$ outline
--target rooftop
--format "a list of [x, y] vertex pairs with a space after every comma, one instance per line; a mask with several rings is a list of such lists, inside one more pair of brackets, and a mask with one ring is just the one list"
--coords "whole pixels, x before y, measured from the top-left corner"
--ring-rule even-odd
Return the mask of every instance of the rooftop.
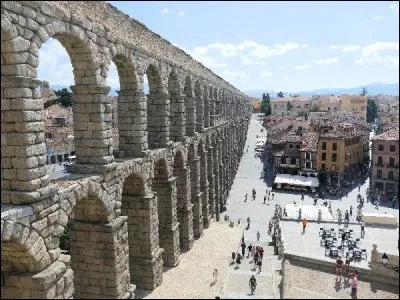
[[318, 133], [313, 132], [309, 132], [304, 135], [303, 136], [302, 143], [303, 141], [301, 151], [317, 151], [318, 140], [319, 138]]
[[395, 127], [374, 137], [373, 136], [373, 140], [386, 140], [399, 141], [399, 126]]

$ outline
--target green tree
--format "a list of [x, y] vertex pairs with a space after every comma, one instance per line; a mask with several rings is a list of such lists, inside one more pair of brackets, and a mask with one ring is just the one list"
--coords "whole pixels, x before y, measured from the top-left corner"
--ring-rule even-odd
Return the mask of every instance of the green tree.
[[282, 91], [280, 91], [277, 95], [278, 98], [283, 98], [284, 96], [284, 95]]
[[367, 113], [366, 118], [367, 122], [374, 122], [378, 115], [377, 110], [377, 106], [374, 100], [369, 98], [368, 97], [367, 104]]
[[362, 89], [362, 92], [359, 94], [363, 96], [367, 95], [368, 92], [366, 88], [364, 86]]
[[55, 91], [55, 93], [59, 100], [58, 103], [65, 107], [69, 107], [72, 106], [72, 93], [70, 92], [65, 88], [64, 88], [61, 90]]
[[269, 93], [263, 93], [262, 97], [261, 110], [261, 111], [267, 116], [271, 115], [271, 102]]

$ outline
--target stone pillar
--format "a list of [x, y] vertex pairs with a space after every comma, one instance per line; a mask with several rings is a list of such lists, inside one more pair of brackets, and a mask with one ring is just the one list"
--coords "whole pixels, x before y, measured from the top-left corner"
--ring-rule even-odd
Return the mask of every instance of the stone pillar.
[[206, 90], [205, 88], [204, 99], [204, 128], [206, 128], [210, 127], [210, 112], [211, 106], [210, 108], [211, 93], [209, 88], [207, 88]]
[[196, 111], [196, 131], [199, 132], [203, 132], [204, 130], [204, 99], [203, 90], [201, 89], [197, 89], [195, 93]]
[[164, 87], [160, 87], [157, 89], [153, 88], [147, 98], [147, 121], [148, 141], [148, 145], [150, 149], [161, 148], [166, 148], [169, 140], [169, 126], [170, 104], [168, 90]]
[[216, 220], [219, 221], [220, 217], [220, 200], [219, 196], [220, 180], [220, 176], [219, 159], [219, 155], [218, 146], [217, 144], [215, 148], [214, 146], [215, 151], [214, 162], [213, 167], [214, 165], [214, 181], [215, 189], [214, 193], [215, 203], [215, 212]]
[[193, 228], [193, 205], [190, 199], [190, 191], [191, 187], [190, 182], [190, 170], [185, 167], [179, 170], [179, 175], [177, 183], [178, 192], [177, 195], [177, 208], [178, 222], [180, 223], [179, 228], [180, 246], [182, 251], [188, 251], [192, 248], [194, 239]]
[[184, 106], [185, 96], [181, 92], [178, 85], [172, 94], [170, 95], [171, 99], [170, 104], [170, 140], [177, 142], [184, 141], [185, 133], [185, 123], [186, 123]]
[[208, 169], [207, 160], [207, 151], [203, 151], [203, 153], [201, 153], [200, 164], [201, 165], [200, 172], [200, 189], [202, 193], [202, 208], [203, 224], [203, 228], [208, 228], [210, 225], [210, 220], [211, 218], [209, 212], [209, 205], [208, 201], [209, 197], [209, 185], [207, 173]]
[[214, 148], [209, 146], [208, 151], [208, 160], [207, 164], [208, 168], [208, 172], [209, 192], [209, 213], [212, 218], [216, 217], [215, 216], [215, 185], [214, 164], [214, 157], [213, 159], [214, 153]]
[[122, 216], [109, 223], [105, 224], [73, 220], [71, 223], [71, 245], [70, 249], [71, 257], [71, 265], [74, 272], [74, 287], [75, 289], [74, 298], [87, 298], [91, 299], [103, 297], [110, 298], [123, 298], [128, 291], [130, 287], [129, 256], [127, 221], [127, 217]]
[[[139, 288], [144, 289], [153, 289], [162, 284], [163, 278], [163, 264], [162, 253], [165, 250], [159, 247], [159, 227], [157, 198], [154, 193], [150, 193], [144, 196], [127, 196], [122, 208], [122, 213], [128, 215], [129, 259], [129, 264], [131, 277], [131, 281]], [[125, 208], [125, 203], [127, 207]]]
[[107, 96], [110, 90], [109, 86], [83, 85], [71, 86], [73, 93], [73, 114], [74, 122], [73, 126], [74, 130], [74, 142], [76, 157], [76, 164], [72, 165], [72, 171], [79, 173], [96, 173], [98, 166], [105, 165], [114, 161], [112, 144], [113, 140], [112, 127], [112, 106], [110, 98]]
[[180, 249], [179, 244], [179, 225], [177, 222], [176, 188], [176, 177], [170, 177], [168, 181], [159, 186], [159, 183], [153, 183], [158, 186], [156, 187], [159, 207], [158, 208], [158, 214], [160, 221], [159, 227], [160, 245], [164, 250], [163, 258], [164, 260], [164, 264], [171, 267], [176, 266], [179, 262]]
[[195, 135], [196, 127], [196, 105], [194, 96], [192, 91], [192, 93], [190, 96], [186, 95], [185, 107], [186, 113], [186, 135], [189, 136], [193, 136]]
[[122, 154], [123, 157], [136, 157], [143, 156], [143, 151], [148, 150], [147, 137], [147, 121], [146, 98], [144, 91], [123, 89], [119, 92], [118, 103], [118, 119], [119, 141], [119, 150]]
[[46, 147], [44, 130], [43, 103], [35, 89], [40, 83], [40, 81], [25, 77], [15, 76], [2, 76], [1, 85], [1, 156], [2, 160], [1, 165], [1, 200], [2, 204], [26, 204], [33, 203], [48, 197], [50, 193], [49, 178], [47, 174], [46, 161]]
[[191, 171], [191, 200], [194, 205], [193, 210], [193, 224], [194, 238], [197, 239], [201, 237], [203, 230], [202, 204], [201, 200], [202, 198], [202, 194], [200, 191], [200, 158], [196, 158], [190, 163], [192, 164]]

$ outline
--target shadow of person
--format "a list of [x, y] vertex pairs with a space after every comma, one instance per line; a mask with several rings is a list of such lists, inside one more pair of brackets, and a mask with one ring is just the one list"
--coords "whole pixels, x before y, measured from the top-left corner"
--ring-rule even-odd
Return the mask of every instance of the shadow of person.
[[214, 281], [210, 283], [210, 287], [214, 286], [216, 283], [216, 281]]
[[337, 278], [339, 277], [336, 277], [335, 282], [335, 289], [337, 293], [341, 288], [341, 277]]

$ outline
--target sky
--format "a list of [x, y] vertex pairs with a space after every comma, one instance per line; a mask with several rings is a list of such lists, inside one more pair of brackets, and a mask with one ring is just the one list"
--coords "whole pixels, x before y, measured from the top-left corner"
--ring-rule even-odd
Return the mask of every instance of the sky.
[[[378, 82], [391, 83], [399, 83], [399, 3], [391, 1], [378, 1], [302, 2], [258, 2], [254, 1], [238, 2], [134, 1], [107, 1], [120, 10], [143, 23], [148, 28], [182, 49], [236, 87], [243, 91], [259, 89], [291, 92], [312, 90], [322, 88], [350, 88]], [[39, 59], [38, 76], [39, 80], [48, 80], [50, 84], [68, 86], [74, 84], [71, 64], [67, 53], [58, 41], [51, 39], [42, 46]], [[109, 70], [107, 85], [119, 90], [119, 82], [115, 64]]]

